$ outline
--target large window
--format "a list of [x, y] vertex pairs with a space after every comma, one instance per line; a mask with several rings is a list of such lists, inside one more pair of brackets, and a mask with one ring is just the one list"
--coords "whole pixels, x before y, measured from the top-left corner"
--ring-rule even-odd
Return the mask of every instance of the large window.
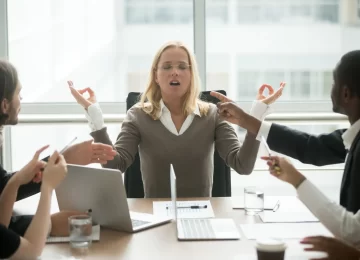
[[125, 14], [126, 16], [126, 23], [131, 24], [191, 24], [193, 19], [192, 10], [192, 0], [164, 0], [160, 1], [156, 0], [125, 0], [126, 10]]
[[[227, 57], [226, 64], [220, 59], [217, 71], [207, 71], [208, 77], [222, 73], [223, 68], [227, 68], [227, 77], [223, 77], [223, 82], [216, 82], [220, 86], [224, 86], [232, 98], [240, 102], [253, 100], [260, 85], [267, 83], [277, 87], [281, 81], [287, 81], [287, 86], [280, 101], [330, 102], [330, 90], [333, 79], [328, 77], [343, 53], [348, 51], [347, 46], [354, 40], [346, 32], [348, 25], [340, 23], [353, 15], [354, 10], [350, 8], [346, 1], [330, 0], [230, 0], [221, 2], [224, 8], [217, 10], [226, 10], [224, 19], [215, 23], [218, 12], [214, 8], [215, 1], [206, 1], [206, 35], [207, 67], [214, 68], [220, 57]], [[213, 89], [213, 83], [207, 80], [207, 89]], [[353, 29], [360, 33], [360, 29]], [[344, 16], [341, 21], [340, 15]]]
[[[126, 111], [124, 105], [128, 93], [133, 91], [140, 92], [144, 90], [149, 75], [152, 59], [160, 46], [169, 40], [181, 40], [195, 52], [203, 82], [202, 90], [226, 89], [227, 95], [248, 110], [261, 84], [268, 83], [277, 88], [282, 80], [288, 83], [282, 96], [274, 105], [274, 113], [292, 112], [303, 113], [331, 112], [330, 92], [332, 83], [332, 72], [342, 54], [360, 45], [360, 25], [354, 21], [359, 11], [356, 0], [120, 0], [7, 0], [6, 12], [0, 7], [0, 17], [9, 17], [5, 26], [0, 19], [0, 27], [8, 27], [8, 48], [0, 42], [0, 54], [8, 54], [10, 60], [18, 69], [23, 88], [23, 106], [22, 113], [36, 117], [45, 114], [49, 117], [59, 117], [71, 112], [80, 113], [80, 109], [74, 111], [75, 103], [67, 87], [66, 80], [73, 80], [77, 88], [92, 87], [95, 91], [104, 111], [108, 114], [124, 115]], [[89, 138], [86, 124], [71, 123], [71, 118], [66, 125], [59, 124], [36, 126], [27, 124], [13, 127], [6, 137], [10, 140], [12, 161], [5, 166], [16, 169], [22, 166], [39, 146], [49, 143], [58, 149], [75, 135]], [[299, 122], [295, 127], [304, 131], [316, 133], [327, 132], [344, 125], [337, 122], [325, 123], [321, 126], [311, 126], [312, 122]], [[109, 126], [113, 141], [120, 129], [120, 123]], [[265, 169], [263, 162], [259, 160], [256, 165], [257, 169]], [[295, 162], [297, 167], [306, 168], [310, 166]], [[244, 131], [238, 130], [239, 136], [243, 138]]]
[[279, 87], [279, 82], [284, 81], [288, 84], [281, 98], [280, 103], [282, 99], [286, 101], [293, 100], [299, 101], [304, 100], [304, 101], [315, 100], [330, 99], [330, 92], [333, 80], [331, 71], [313, 71], [297, 70], [291, 71], [271, 70], [267, 71], [241, 70], [237, 73], [237, 90], [238, 100], [252, 100], [254, 99], [258, 89], [262, 84], [266, 83], [271, 85], [276, 88]]
[[263, 0], [240, 0], [233, 3], [236, 5], [237, 14], [235, 15], [237, 18], [237, 22], [241, 24], [248, 24], [287, 23], [310, 23], [314, 22], [333, 23], [337, 23], [339, 20], [339, 0], [276, 0], [271, 1]]
[[100, 102], [124, 102], [129, 91], [142, 91], [145, 87], [144, 75], [148, 74], [153, 56], [158, 48], [168, 40], [182, 40], [192, 48], [193, 44], [193, 2], [189, 0], [184, 1], [130, 0], [103, 0], [83, 1], [59, 0], [53, 1], [35, 0], [31, 1], [21, 0], [8, 1], [9, 51], [9, 59], [18, 69], [22, 81], [24, 102], [73, 102], [66, 84], [67, 80], [72, 79], [76, 87], [81, 88], [91, 86], [95, 90]]

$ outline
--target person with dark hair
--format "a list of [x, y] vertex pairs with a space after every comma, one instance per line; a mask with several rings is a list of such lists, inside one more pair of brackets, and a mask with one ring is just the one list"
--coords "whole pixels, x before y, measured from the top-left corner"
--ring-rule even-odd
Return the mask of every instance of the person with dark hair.
[[[21, 96], [20, 92], [22, 87], [19, 80], [17, 72], [14, 66], [7, 61], [0, 59], [0, 127], [7, 125], [16, 125], [18, 122], [18, 115], [20, 110]], [[63, 154], [66, 162], [73, 164], [86, 165], [92, 163], [105, 163], [109, 160], [113, 159], [116, 153], [111, 146], [99, 143], [93, 143], [93, 139], [85, 142], [75, 144], [68, 148]], [[40, 192], [41, 182], [41, 177], [38, 173], [36, 180], [20, 186], [17, 193], [17, 201], [28, 197]], [[24, 235], [27, 228], [32, 219], [32, 216], [13, 216], [8, 227], [20, 235]], [[51, 235], [62, 235], [67, 232], [67, 227], [64, 231], [63, 227], [65, 225], [64, 220], [67, 214], [73, 214], [60, 212], [52, 216], [52, 226]], [[0, 164], [0, 195], [15, 173], [8, 173]], [[47, 161], [46, 157], [43, 161]]]
[[[299, 195], [299, 199], [303, 202], [330, 232], [336, 237], [343, 240], [352, 245], [358, 247], [360, 246], [360, 211], [358, 210], [356, 214], [347, 210], [342, 206], [331, 201], [300, 172], [285, 158], [276, 156], [269, 157], [265, 155], [262, 159], [266, 160], [271, 174], [272, 175], [281, 180], [290, 184], [296, 188]], [[278, 166], [278, 170], [274, 168]]]
[[48, 146], [44, 146], [36, 152], [32, 160], [11, 178], [0, 196], [0, 245], [0, 258], [23, 259], [37, 259], [41, 254], [44, 247], [48, 232], [51, 225], [50, 215], [51, 199], [54, 190], [61, 182], [65, 177], [67, 173], [66, 163], [62, 155], [55, 151], [49, 159], [43, 172], [43, 182], [41, 186], [41, 191], [40, 198], [36, 213], [33, 218], [23, 237], [8, 228], [14, 203], [16, 199], [17, 192], [20, 186], [32, 181], [35, 177], [40, 166], [43, 166], [43, 162], [39, 161], [39, 156], [41, 152], [45, 150]]
[[18, 82], [18, 77], [16, 69], [9, 63], [5, 62], [0, 62], [0, 97], [1, 101], [0, 120], [0, 127], [6, 124], [11, 125], [16, 125], [18, 120], [17, 115], [19, 111], [20, 107], [20, 103], [21, 97], [20, 95], [21, 87]]
[[297, 189], [298, 197], [324, 225], [336, 235], [341, 237], [353, 245], [360, 246], [360, 188], [360, 75], [359, 71], [360, 65], [360, 50], [355, 50], [343, 55], [333, 72], [334, 83], [332, 87], [331, 96], [334, 112], [347, 115], [351, 126], [347, 129], [340, 129], [328, 134], [322, 134], [317, 136], [298, 131], [281, 125], [262, 122], [246, 113], [230, 100], [218, 93], [213, 92], [212, 95], [219, 98], [222, 102], [218, 104], [218, 113], [226, 120], [237, 124], [256, 135], [259, 141], [263, 135], [271, 149], [299, 160], [304, 163], [311, 164], [318, 166], [346, 162], [340, 192], [340, 205], [331, 201], [325, 196], [304, 176], [294, 171], [290, 171], [284, 160], [280, 160], [275, 157], [265, 159], [272, 165], [276, 163], [280, 164], [281, 171], [275, 174], [279, 178], [291, 183]]

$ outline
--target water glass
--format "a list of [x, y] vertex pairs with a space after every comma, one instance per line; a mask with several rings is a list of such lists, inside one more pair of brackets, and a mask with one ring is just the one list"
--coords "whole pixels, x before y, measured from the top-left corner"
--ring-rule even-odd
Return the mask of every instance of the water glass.
[[73, 216], [69, 217], [69, 228], [70, 240], [70, 244], [72, 248], [89, 248], [92, 242], [92, 217], [89, 215], [75, 215], [77, 216]]
[[248, 215], [254, 215], [264, 211], [264, 192], [259, 188], [253, 186], [251, 187], [245, 187], [244, 190], [244, 205], [245, 213]]

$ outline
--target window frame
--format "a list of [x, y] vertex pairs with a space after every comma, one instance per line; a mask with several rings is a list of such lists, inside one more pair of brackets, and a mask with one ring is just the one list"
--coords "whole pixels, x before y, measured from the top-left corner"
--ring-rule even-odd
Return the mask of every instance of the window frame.
[[[7, 0], [0, 0], [0, 39], [5, 39], [2, 41], [0, 41], [0, 58], [8, 59], [8, 28], [7, 7]], [[3, 139], [8, 141], [6, 143], [5, 145], [5, 141], [1, 147], [0, 152], [0, 164], [4, 166], [3, 167], [7, 166], [11, 166], [11, 158], [8, 157], [10, 156], [4, 156], [7, 154], [11, 154], [11, 132], [5, 128], [3, 130]]]

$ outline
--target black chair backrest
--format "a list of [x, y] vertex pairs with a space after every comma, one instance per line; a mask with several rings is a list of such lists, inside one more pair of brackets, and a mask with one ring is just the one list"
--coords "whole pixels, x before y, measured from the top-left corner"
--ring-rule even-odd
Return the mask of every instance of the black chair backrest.
[[[215, 148], [214, 155], [214, 167], [213, 182], [212, 197], [231, 197], [231, 171], [229, 166], [227, 166], [223, 159], [220, 156]], [[135, 156], [133, 163], [129, 166], [125, 172], [124, 180], [126, 192], [128, 198], [144, 198], [144, 192], [142, 178], [140, 168], [140, 160], [138, 152]], [[139, 101], [141, 93], [137, 92], [130, 92], [126, 100], [127, 110], [128, 110]], [[201, 100], [216, 104], [220, 100], [210, 95], [210, 91], [203, 91], [200, 96]], [[224, 95], [227, 93], [223, 90], [216, 90]]]

